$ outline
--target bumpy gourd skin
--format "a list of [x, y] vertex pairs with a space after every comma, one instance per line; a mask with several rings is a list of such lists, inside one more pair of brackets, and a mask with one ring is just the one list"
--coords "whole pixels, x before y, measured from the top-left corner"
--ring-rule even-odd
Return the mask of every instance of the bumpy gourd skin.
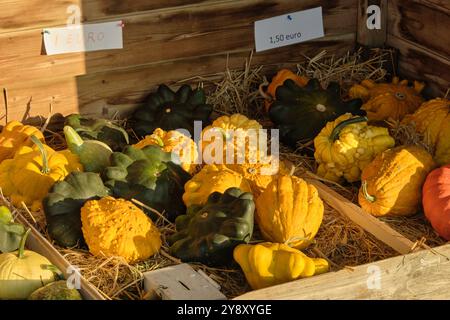
[[22, 147], [16, 154], [13, 159], [4, 160], [0, 165], [0, 185], [4, 195], [10, 197], [12, 204], [16, 206], [20, 207], [22, 201], [33, 210], [39, 210], [42, 206], [42, 201], [48, 193], [55, 182], [63, 180], [68, 174], [74, 171], [82, 171], [83, 168], [76, 156], [67, 150], [57, 152], [44, 144], [48, 159], [48, 173], [43, 173], [43, 158], [37, 146], [32, 147]]
[[32, 147], [33, 143], [30, 138], [33, 135], [37, 137], [40, 141], [45, 142], [44, 137], [42, 133], [38, 128], [31, 126], [23, 124], [17, 121], [11, 121], [4, 127], [0, 135], [0, 162], [6, 159], [10, 159], [14, 157], [14, 155], [21, 147], [25, 146]]
[[336, 83], [330, 83], [326, 90], [322, 89], [317, 79], [311, 79], [305, 87], [299, 87], [291, 80], [286, 80], [283, 85], [276, 90], [276, 100], [272, 105], [269, 111], [270, 118], [280, 131], [280, 140], [289, 146], [295, 148], [298, 142], [312, 140], [328, 122], [335, 119], [339, 116], [348, 112], [357, 115], [363, 115], [366, 113], [360, 110], [362, 102], [360, 99], [356, 99], [344, 102], [341, 98], [340, 86]]
[[308, 246], [318, 231], [323, 218], [324, 208], [323, 203], [318, 194], [317, 189], [300, 178], [288, 175], [281, 175], [273, 180], [256, 200], [256, 221], [265, 240], [280, 243], [287, 243], [292, 247], [300, 249]]
[[245, 193], [237, 188], [230, 188], [223, 193], [215, 192], [210, 195], [206, 204], [202, 205], [189, 207], [186, 215], [179, 216], [176, 220], [176, 226], [177, 232], [169, 238], [170, 248], [170, 253], [175, 256], [186, 262], [201, 262], [208, 265], [229, 265], [232, 261], [233, 249], [239, 244], [249, 242], [252, 236], [253, 230], [255, 205], [251, 193]]
[[131, 119], [131, 126], [135, 133], [140, 137], [151, 134], [155, 129], [160, 128], [166, 131], [180, 129], [185, 129], [189, 131], [192, 136], [194, 133], [194, 121], [202, 121], [203, 126], [209, 124], [209, 118], [212, 112], [212, 106], [206, 103], [206, 97], [203, 89], [199, 88], [193, 91], [190, 86], [186, 85], [181, 86], [178, 91], [175, 92], [165, 85], [160, 85], [156, 91], [148, 96], [142, 106], [136, 110]]
[[157, 228], [146, 214], [132, 203], [123, 199], [115, 199], [111, 197], [105, 197], [99, 200], [93, 200], [87, 201], [81, 209], [81, 218], [83, 235], [91, 253], [96, 256], [106, 255], [107, 256], [118, 256], [122, 257], [129, 263], [133, 263], [145, 260], [152, 256], [159, 251], [161, 244], [160, 234]]
[[[163, 151], [160, 147], [151, 145], [141, 149], [131, 146], [125, 147], [123, 152], [116, 152], [111, 155], [111, 167], [107, 167], [104, 171], [102, 176], [106, 186], [110, 188], [113, 195], [128, 200], [135, 199], [154, 209], [166, 215], [169, 220], [174, 220], [179, 215], [185, 213], [185, 207], [182, 201], [183, 189], [184, 185], [192, 177], [178, 165], [172, 162], [172, 155]], [[150, 216], [157, 217], [149, 209], [147, 212]]]
[[349, 91], [350, 98], [360, 98], [364, 100], [363, 110], [367, 111], [368, 120], [386, 120], [390, 118], [397, 120], [401, 120], [406, 115], [414, 112], [420, 105], [423, 101], [420, 93], [424, 87], [423, 83], [415, 81], [413, 87], [409, 87], [407, 79], [400, 81], [399, 77], [394, 77], [391, 83], [377, 83], [368, 79], [364, 80], [359, 84], [354, 85]]
[[440, 165], [450, 164], [450, 99], [435, 98], [422, 104], [418, 110], [413, 114], [404, 119], [404, 123], [414, 123], [417, 131], [418, 132], [423, 135], [425, 143], [434, 148], [434, 160]]
[[[242, 162], [248, 162], [250, 158], [257, 159], [260, 150], [258, 148], [259, 131], [263, 126], [255, 120], [252, 120], [241, 114], [234, 114], [230, 116], [222, 116], [216, 119], [211, 125], [204, 128], [202, 132], [202, 151], [204, 164], [221, 164]], [[221, 139], [219, 144], [215, 139]], [[227, 151], [230, 155], [227, 158]]]
[[241, 267], [250, 286], [255, 290], [260, 289], [287, 282], [327, 272], [329, 268], [328, 263], [325, 259], [310, 258], [300, 251], [283, 244], [266, 242], [254, 245], [246, 244], [238, 245], [234, 250], [234, 259]]
[[395, 145], [395, 140], [390, 136], [387, 128], [373, 126], [369, 126], [366, 121], [348, 124], [343, 127], [337, 125], [348, 123], [348, 120], [352, 121], [365, 120], [362, 118], [354, 117], [350, 114], [344, 114], [334, 121], [328, 123], [314, 140], [315, 152], [314, 156], [318, 164], [317, 174], [322, 177], [332, 181], [339, 182], [344, 179], [349, 182], [354, 182], [360, 180], [361, 172], [375, 157], [379, 153]]
[[192, 174], [196, 171], [198, 158], [198, 149], [196, 143], [192, 139], [181, 133], [175, 130], [165, 131], [158, 127], [152, 134], [145, 137], [145, 138], [134, 145], [136, 148], [141, 149], [149, 145], [155, 145], [161, 147], [166, 152], [173, 152], [179, 155], [180, 164], [183, 169], [191, 174]]
[[362, 186], [359, 191], [358, 197], [359, 203], [364, 210], [375, 216], [393, 215], [396, 216], [405, 216], [415, 214], [419, 209], [421, 198], [422, 187], [428, 174], [435, 166], [432, 156], [424, 149], [418, 146], [402, 146], [390, 149], [381, 153], [368, 165], [364, 169], [361, 176]]
[[211, 193], [216, 192], [224, 193], [228, 189], [232, 187], [238, 188], [244, 192], [251, 192], [251, 187], [245, 178], [238, 173], [222, 166], [210, 165], [204, 166], [200, 172], [193, 176], [193, 178], [186, 183], [184, 187], [185, 192], [182, 197], [184, 204], [188, 207], [195, 205], [200, 205], [206, 203]]

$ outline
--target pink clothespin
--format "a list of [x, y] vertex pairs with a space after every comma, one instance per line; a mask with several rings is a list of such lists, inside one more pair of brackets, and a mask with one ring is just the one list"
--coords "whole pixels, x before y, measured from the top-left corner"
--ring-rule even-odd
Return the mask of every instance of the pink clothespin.
[[125, 23], [122, 21], [121, 21], [118, 26], [122, 28], [126, 27], [125, 26]]

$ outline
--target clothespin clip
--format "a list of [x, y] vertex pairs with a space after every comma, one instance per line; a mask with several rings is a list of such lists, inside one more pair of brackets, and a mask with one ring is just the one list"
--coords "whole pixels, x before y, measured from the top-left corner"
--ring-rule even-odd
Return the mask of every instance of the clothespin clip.
[[126, 27], [125, 26], [125, 23], [122, 21], [121, 20], [118, 26], [122, 28]]

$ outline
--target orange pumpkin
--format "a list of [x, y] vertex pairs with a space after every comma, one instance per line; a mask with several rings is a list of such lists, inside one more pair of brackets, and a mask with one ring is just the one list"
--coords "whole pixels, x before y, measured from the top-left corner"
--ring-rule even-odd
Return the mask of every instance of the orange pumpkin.
[[294, 81], [297, 85], [302, 87], [306, 85], [309, 80], [307, 77], [299, 76], [287, 69], [280, 69], [277, 73], [272, 79], [271, 83], [269, 84], [265, 93], [266, 96], [265, 105], [266, 112], [268, 112], [272, 103], [276, 98], [276, 90], [279, 86], [283, 85], [284, 81], [290, 79]]
[[423, 196], [422, 198], [425, 215], [432, 225], [433, 227], [440, 236], [450, 241], [450, 165], [447, 165], [434, 170], [428, 175], [424, 185], [423, 186]]

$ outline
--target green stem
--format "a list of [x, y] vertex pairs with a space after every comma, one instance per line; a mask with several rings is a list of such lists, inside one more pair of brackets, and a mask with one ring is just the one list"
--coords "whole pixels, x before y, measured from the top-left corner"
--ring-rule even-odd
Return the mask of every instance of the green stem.
[[164, 143], [163, 140], [159, 136], [155, 134], [156, 135], [152, 135], [152, 138], [157, 142], [160, 147], [164, 147]]
[[26, 241], [31, 230], [32, 229], [27, 229], [22, 238], [19, 245], [18, 256], [19, 259], [22, 259], [24, 255]]
[[368, 193], [367, 187], [367, 183], [366, 181], [362, 181], [362, 191], [363, 195], [367, 201], [371, 202], [372, 203], [376, 201], [376, 198]]
[[334, 142], [335, 141], [339, 138], [340, 133], [345, 126], [355, 123], [364, 122], [368, 121], [368, 118], [364, 116], [362, 116], [360, 117], [351, 118], [340, 123], [334, 128], [330, 136], [330, 140]]
[[41, 154], [43, 165], [41, 171], [44, 174], [48, 174], [50, 171], [48, 161], [48, 157], [47, 152], [44, 146], [40, 140], [34, 135], [32, 135], [31, 138], [32, 142], [37, 146]]
[[63, 130], [64, 130], [64, 134], [66, 139], [66, 141], [70, 150], [72, 151], [72, 148], [77, 147], [77, 148], [81, 147], [84, 142], [84, 141], [80, 136], [73, 128], [69, 126], [65, 126]]

